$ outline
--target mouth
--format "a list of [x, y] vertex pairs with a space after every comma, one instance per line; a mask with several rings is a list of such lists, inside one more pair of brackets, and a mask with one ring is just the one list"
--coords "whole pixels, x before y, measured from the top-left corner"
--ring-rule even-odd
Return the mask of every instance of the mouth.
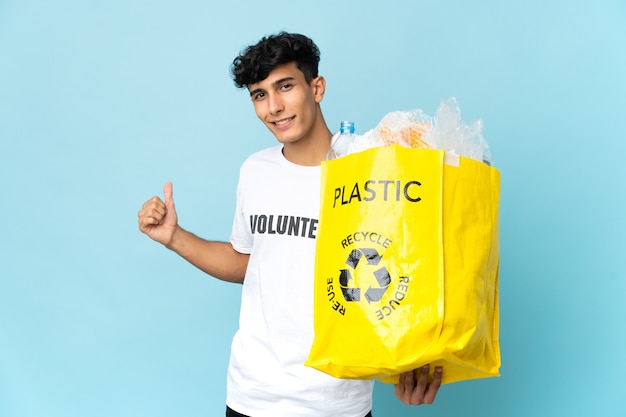
[[294, 121], [295, 116], [293, 116], [291, 117], [274, 121], [271, 122], [271, 124], [275, 126], [277, 128], [282, 128], [286, 127], [290, 124], [293, 119]]

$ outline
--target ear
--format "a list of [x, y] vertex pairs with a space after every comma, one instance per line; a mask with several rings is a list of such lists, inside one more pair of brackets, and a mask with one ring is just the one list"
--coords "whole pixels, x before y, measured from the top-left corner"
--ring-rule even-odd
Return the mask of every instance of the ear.
[[313, 91], [314, 97], [316, 103], [320, 103], [322, 101], [325, 91], [326, 86], [326, 82], [323, 76], [318, 76], [312, 80], [311, 85]]

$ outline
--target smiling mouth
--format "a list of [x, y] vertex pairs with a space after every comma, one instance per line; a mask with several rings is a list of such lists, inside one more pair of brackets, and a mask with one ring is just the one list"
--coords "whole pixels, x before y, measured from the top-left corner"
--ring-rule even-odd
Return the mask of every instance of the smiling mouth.
[[295, 117], [295, 116], [289, 118], [271, 122], [271, 123], [277, 127], [281, 127], [286, 125], [290, 123]]

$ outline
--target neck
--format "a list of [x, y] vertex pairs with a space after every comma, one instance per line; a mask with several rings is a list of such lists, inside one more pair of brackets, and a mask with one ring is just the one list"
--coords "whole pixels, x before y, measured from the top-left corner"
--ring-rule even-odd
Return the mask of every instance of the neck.
[[297, 165], [310, 166], [316, 166], [320, 165], [321, 161], [325, 160], [330, 147], [330, 143], [332, 134], [320, 113], [317, 122], [308, 136], [292, 143], [285, 143], [283, 147], [283, 154], [287, 160]]

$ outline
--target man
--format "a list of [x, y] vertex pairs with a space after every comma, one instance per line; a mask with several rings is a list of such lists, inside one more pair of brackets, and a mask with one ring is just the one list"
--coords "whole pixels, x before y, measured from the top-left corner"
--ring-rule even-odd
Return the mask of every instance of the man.
[[[155, 196], [145, 203], [139, 213], [139, 228], [151, 238], [172, 250], [203, 271], [219, 279], [243, 284], [239, 329], [233, 339], [227, 381], [227, 416], [333, 416], [356, 417], [371, 416], [373, 381], [341, 380], [304, 366], [313, 338], [313, 304], [312, 283], [320, 189], [320, 164], [328, 152], [332, 135], [323, 117], [320, 104], [325, 92], [325, 79], [318, 75], [319, 51], [315, 44], [304, 35], [283, 33], [263, 38], [258, 44], [249, 47], [233, 61], [232, 73], [237, 87], [247, 87], [257, 116], [274, 135], [280, 144], [251, 155], [241, 167], [236, 210], [230, 242], [207, 241], [179, 227], [170, 182], [164, 186], [164, 201]], [[433, 403], [441, 382], [442, 369], [438, 368], [432, 381], [428, 380], [428, 366], [417, 371], [404, 373], [395, 389], [397, 397], [406, 404]], [[270, 215], [276, 222], [276, 230], [261, 225]]]

